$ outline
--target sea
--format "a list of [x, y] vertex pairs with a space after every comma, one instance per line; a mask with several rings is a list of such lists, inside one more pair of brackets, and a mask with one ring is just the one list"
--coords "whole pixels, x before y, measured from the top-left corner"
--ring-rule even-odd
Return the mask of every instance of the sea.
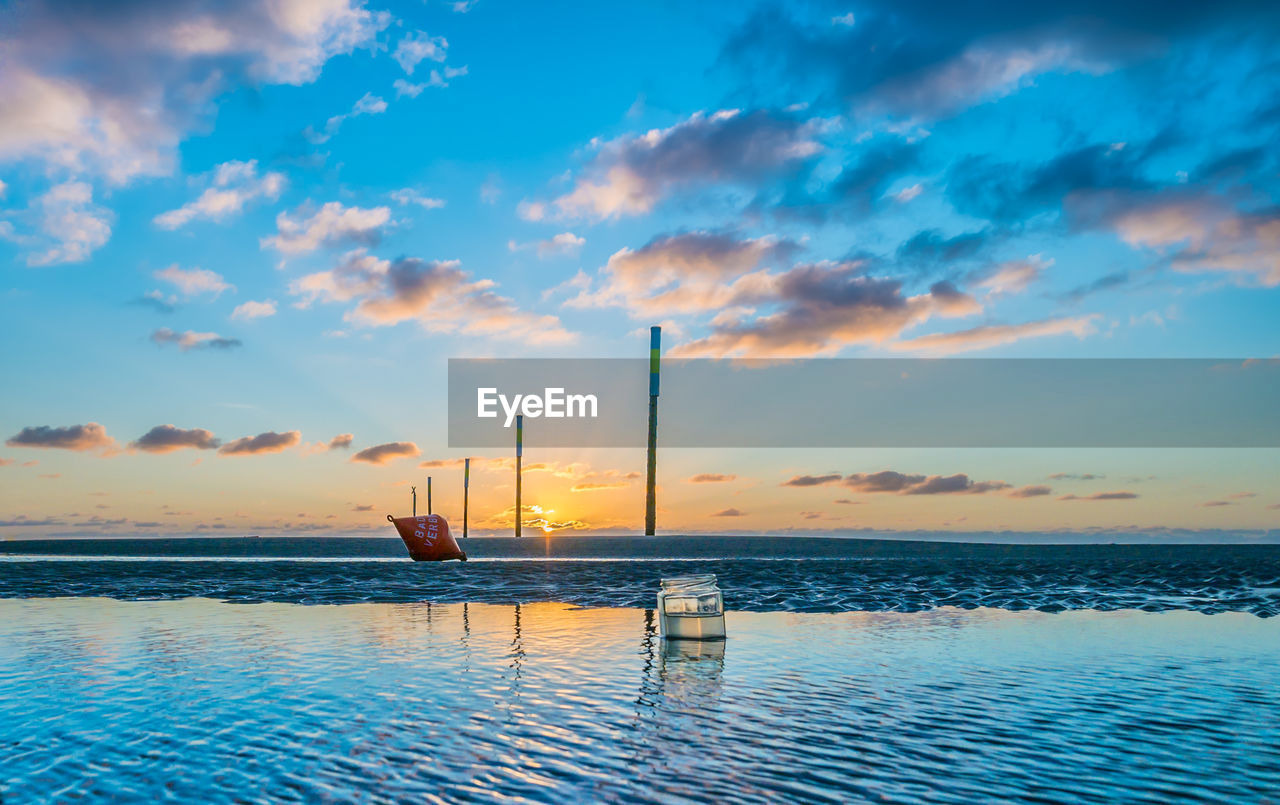
[[[467, 539], [468, 563], [412, 563], [397, 540], [231, 539], [0, 542], [0, 802], [702, 802], [1051, 803], [1280, 802], [1280, 545], [994, 545], [876, 540], [728, 537], [592, 538]], [[723, 641], [666, 641], [653, 610], [661, 577], [714, 572], [724, 593], [728, 637]]]

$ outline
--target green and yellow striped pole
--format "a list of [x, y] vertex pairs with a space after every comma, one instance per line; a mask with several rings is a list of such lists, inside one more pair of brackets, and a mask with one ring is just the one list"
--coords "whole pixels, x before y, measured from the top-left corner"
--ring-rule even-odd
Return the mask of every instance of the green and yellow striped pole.
[[521, 537], [522, 515], [522, 503], [521, 499], [522, 487], [522, 451], [523, 429], [523, 415], [516, 415], [516, 451], [515, 512], [515, 534], [517, 538]]
[[659, 393], [660, 349], [661, 327], [654, 325], [651, 329], [649, 398], [648, 421], [648, 438], [645, 529], [646, 537], [655, 535], [656, 519], [656, 457], [657, 435], [657, 405]]
[[464, 460], [464, 495], [463, 528], [462, 538], [466, 539], [468, 535], [468, 508], [469, 486], [470, 457]]

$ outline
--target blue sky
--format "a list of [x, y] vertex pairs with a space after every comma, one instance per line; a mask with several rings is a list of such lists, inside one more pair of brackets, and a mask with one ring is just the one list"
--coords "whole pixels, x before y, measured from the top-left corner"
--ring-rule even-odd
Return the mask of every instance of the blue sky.
[[[995, 3], [967, 9], [939, 3], [632, 4], [272, 2], [7, 3], [0, 12], [0, 305], [4, 333], [0, 518], [5, 536], [221, 533], [380, 533], [379, 520], [431, 469], [451, 502], [459, 479], [446, 445], [442, 385], [449, 356], [643, 356], [649, 324], [663, 322], [668, 353], [711, 356], [1268, 357], [1280, 354], [1280, 175], [1276, 8], [1268, 4]], [[902, 451], [673, 451], [662, 462], [666, 530], [840, 532], [858, 530], [1226, 532], [1267, 539], [1280, 500], [1274, 451]], [[531, 483], [548, 527], [619, 532], [639, 526], [643, 456], [631, 451], [551, 451]], [[787, 478], [837, 469], [848, 477], [886, 471], [1050, 488], [1034, 500], [979, 492], [931, 496], [786, 487]], [[495, 532], [510, 521], [508, 472], [495, 460], [480, 494], [484, 519]], [[400, 458], [360, 451], [403, 442]]]

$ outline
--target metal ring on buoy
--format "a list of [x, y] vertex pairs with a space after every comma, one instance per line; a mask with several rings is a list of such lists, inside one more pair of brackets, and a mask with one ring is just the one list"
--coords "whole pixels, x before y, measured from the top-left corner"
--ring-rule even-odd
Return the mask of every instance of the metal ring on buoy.
[[394, 523], [394, 519], [392, 515], [388, 514], [387, 516], [387, 520]]

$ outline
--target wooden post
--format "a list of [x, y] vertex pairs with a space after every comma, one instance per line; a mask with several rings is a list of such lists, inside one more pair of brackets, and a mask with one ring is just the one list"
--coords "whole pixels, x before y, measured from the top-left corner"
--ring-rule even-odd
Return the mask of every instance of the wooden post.
[[432, 480], [430, 476], [427, 477], [427, 507], [429, 517], [432, 513], [432, 497], [431, 493], [432, 485]]
[[468, 508], [469, 486], [469, 480], [470, 458], [464, 459], [464, 496], [463, 519], [463, 531], [462, 536], [465, 540], [468, 536]]
[[515, 534], [517, 538], [521, 537], [522, 517], [522, 461], [523, 415], [517, 415], [516, 420], [516, 470], [515, 503]]
[[654, 536], [656, 526], [656, 458], [657, 436], [657, 408], [659, 392], [660, 345], [661, 327], [653, 326], [651, 330], [648, 426], [645, 532], [646, 536]]
[[413, 503], [412, 506], [412, 515], [416, 518], [416, 486], [412, 486], [411, 489]]

